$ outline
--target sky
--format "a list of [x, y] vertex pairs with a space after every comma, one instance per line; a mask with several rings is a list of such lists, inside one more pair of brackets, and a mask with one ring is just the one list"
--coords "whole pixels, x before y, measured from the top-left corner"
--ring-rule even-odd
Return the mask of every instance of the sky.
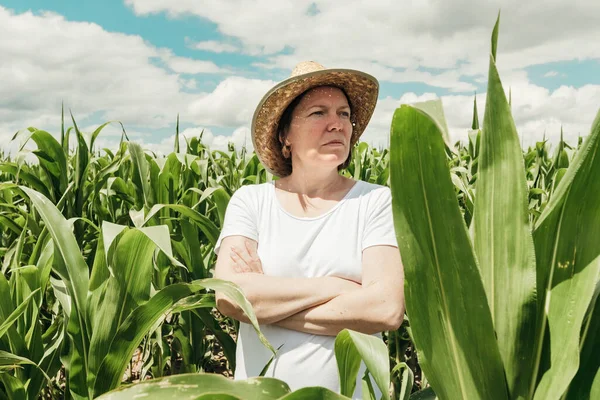
[[[472, 121], [473, 100], [476, 96], [482, 122], [486, 91], [492, 28], [501, 11], [497, 63], [504, 89], [511, 92], [513, 117], [524, 147], [546, 138], [556, 144], [562, 127], [566, 141], [575, 144], [579, 136], [587, 136], [600, 105], [600, 2], [595, 0], [531, 0], [527, 2], [512, 0], [409, 0], [284, 1], [273, 0], [0, 0], [0, 149], [14, 148], [18, 143], [10, 141], [16, 132], [32, 126], [60, 136], [61, 103], [72, 114], [81, 130], [89, 133], [106, 121], [121, 121], [130, 139], [140, 143], [147, 149], [169, 154], [173, 149], [176, 121], [179, 114], [182, 141], [203, 131], [203, 141], [213, 148], [225, 148], [228, 142], [251, 147], [250, 124], [257, 103], [272, 86], [288, 77], [296, 64], [310, 59], [327, 67], [359, 69], [376, 77], [381, 82], [378, 103], [370, 124], [360, 140], [387, 148], [393, 111], [402, 104], [441, 98], [452, 141], [465, 140]], [[97, 139], [97, 148], [116, 148], [122, 130], [117, 122], [109, 124]]]

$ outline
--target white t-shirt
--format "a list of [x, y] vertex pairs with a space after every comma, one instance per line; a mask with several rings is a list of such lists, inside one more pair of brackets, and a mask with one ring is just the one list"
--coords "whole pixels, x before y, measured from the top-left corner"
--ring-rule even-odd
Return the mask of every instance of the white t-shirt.
[[[244, 186], [236, 191], [228, 204], [223, 228], [215, 249], [217, 253], [223, 237], [236, 235], [245, 236], [258, 242], [258, 253], [265, 275], [286, 277], [310, 277], [335, 276], [362, 282], [362, 251], [367, 247], [379, 245], [397, 246], [391, 206], [391, 193], [388, 187], [357, 181], [344, 198], [326, 213], [318, 217], [302, 218], [294, 216], [283, 209], [275, 195], [275, 182]], [[273, 325], [260, 325], [261, 330], [275, 349], [283, 345], [265, 375], [283, 380], [294, 390], [308, 386], [322, 386], [339, 393], [339, 378], [334, 351], [335, 337], [331, 336], [309, 334]], [[258, 376], [273, 354], [261, 343], [251, 325], [240, 322], [237, 345], [235, 379], [242, 379]], [[361, 398], [361, 380], [365, 369], [362, 364], [357, 380], [356, 398]]]

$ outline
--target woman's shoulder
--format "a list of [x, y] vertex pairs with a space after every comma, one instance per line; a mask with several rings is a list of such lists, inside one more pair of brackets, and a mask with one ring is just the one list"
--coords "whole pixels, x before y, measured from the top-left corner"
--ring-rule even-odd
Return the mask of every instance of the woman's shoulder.
[[271, 182], [265, 182], [267, 183], [255, 184], [250, 184], [244, 185], [239, 188], [235, 191], [233, 195], [239, 198], [248, 199], [259, 199], [267, 196], [272, 189], [273, 183]]
[[360, 180], [355, 182], [355, 189], [358, 194], [362, 196], [377, 197], [382, 197], [391, 196], [391, 192], [389, 187], [382, 185], [368, 182]]

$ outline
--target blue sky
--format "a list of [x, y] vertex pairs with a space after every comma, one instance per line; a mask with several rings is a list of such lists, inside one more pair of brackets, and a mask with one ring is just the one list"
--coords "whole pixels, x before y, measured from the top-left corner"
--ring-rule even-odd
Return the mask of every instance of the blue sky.
[[[0, 138], [31, 125], [57, 133], [61, 100], [74, 113], [80, 125], [90, 129], [109, 119], [122, 120], [132, 136], [151, 148], [167, 150], [177, 112], [181, 117], [181, 129], [191, 136], [203, 129], [209, 132], [207, 140], [217, 148], [230, 141], [248, 143], [250, 121], [256, 103], [273, 84], [287, 77], [295, 63], [312, 58], [327, 66], [362, 69], [380, 79], [380, 101], [363, 140], [385, 146], [393, 109], [404, 103], [442, 97], [452, 137], [456, 140], [464, 139], [469, 124], [474, 92], [482, 106], [485, 99], [489, 36], [501, 3], [468, 1], [423, 3], [419, 6], [384, 0], [375, 0], [368, 6], [359, 1], [347, 1], [343, 7], [332, 6], [332, 2], [299, 0], [290, 5], [270, 0], [171, 2], [164, 0], [106, 0], [102, 2], [85, 0], [0, 0], [0, 54], [7, 54], [8, 68], [0, 68]], [[600, 14], [600, 7], [592, 1], [583, 1], [576, 7], [564, 8], [554, 3], [543, 8], [519, 9], [517, 0], [502, 2], [498, 63], [505, 88], [512, 88], [514, 118], [524, 143], [532, 143], [544, 134], [555, 139], [563, 125], [568, 138], [586, 134], [600, 104], [600, 52], [590, 39], [600, 37], [600, 29], [591, 16]], [[117, 129], [109, 130], [101, 142], [110, 147], [117, 139]]]

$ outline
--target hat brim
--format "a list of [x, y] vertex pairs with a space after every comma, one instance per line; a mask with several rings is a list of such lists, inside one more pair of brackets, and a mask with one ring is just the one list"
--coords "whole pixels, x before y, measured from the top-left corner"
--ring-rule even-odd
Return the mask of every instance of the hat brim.
[[281, 178], [289, 167], [281, 151], [281, 145], [276, 134], [280, 118], [287, 107], [296, 97], [306, 91], [319, 86], [334, 86], [343, 89], [348, 97], [353, 113], [354, 125], [351, 142], [352, 146], [356, 143], [364, 131], [371, 118], [377, 102], [379, 87], [378, 81], [372, 76], [363, 72], [349, 69], [325, 69], [304, 74], [286, 79], [275, 86], [266, 94], [259, 103], [254, 113], [251, 132], [254, 149], [260, 161], [268, 172]]

